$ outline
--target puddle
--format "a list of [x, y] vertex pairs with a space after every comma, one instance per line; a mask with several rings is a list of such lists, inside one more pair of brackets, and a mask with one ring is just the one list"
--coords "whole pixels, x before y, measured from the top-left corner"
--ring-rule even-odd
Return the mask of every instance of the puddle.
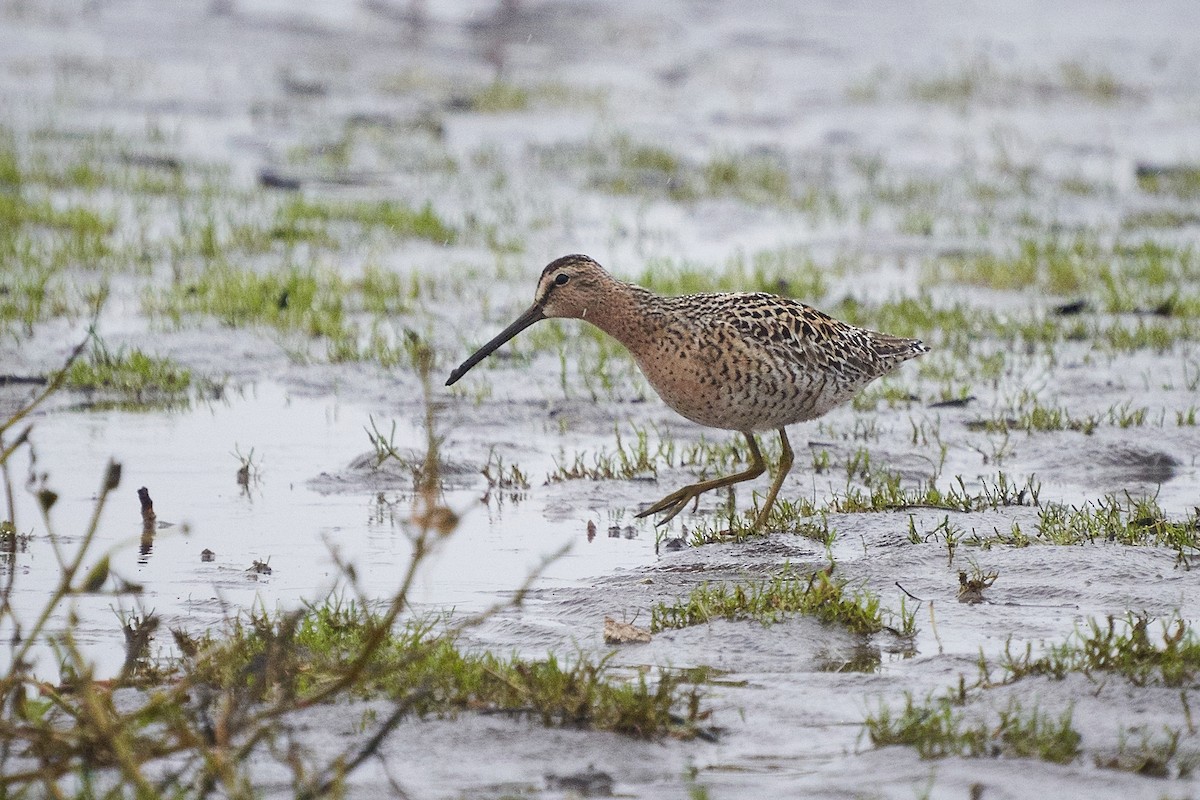
[[[366, 597], [385, 598], [397, 589], [412, 550], [405, 530], [411, 510], [412, 477], [399, 472], [379, 481], [368, 467], [349, 471], [350, 464], [372, 462], [364, 453], [372, 412], [338, 398], [296, 395], [273, 383], [260, 383], [184, 412], [60, 411], [38, 418], [33, 435], [37, 473], [49, 475], [46, 486], [59, 494], [51, 519], [67, 554], [79, 543], [93, 511], [95, 495], [81, 489], [98, 483], [110, 458], [122, 465], [121, 485], [103, 512], [87, 568], [103, 553], [111, 552], [113, 573], [144, 588], [138, 602], [168, 624], [197, 632], [219, 623], [223, 616], [256, 606], [287, 609], [322, 599], [334, 586], [338, 573], [330, 553], [354, 565]], [[411, 597], [418, 608], [477, 612], [503, 599], [549, 556], [565, 548], [567, 552], [544, 568], [538, 587], [569, 586], [653, 561], [653, 531], [628, 529], [635, 537], [600, 535], [588, 540], [587, 525], [602, 518], [586, 509], [556, 512], [548, 523], [545, 502], [494, 495], [489, 506], [479, 502], [486, 488], [482, 476], [464, 476], [469, 487], [446, 492], [446, 502], [463, 517], [459, 528], [442, 542], [419, 576]], [[33, 495], [17, 490], [18, 529], [33, 535], [22, 556], [12, 605], [26, 619], [38, 609], [59, 572]], [[77, 597], [81, 641], [103, 671], [120, 667], [121, 636], [109, 596]], [[148, 488], [160, 524], [150, 542], [143, 541], [137, 489]], [[398, 449], [422, 447], [426, 437], [419, 424], [399, 417], [393, 440]], [[239, 453], [251, 456], [251, 479], [246, 489], [238, 485]], [[270, 574], [258, 574], [249, 568], [257, 561], [270, 565]], [[328, 490], [330, 474], [339, 476], [336, 493]]]

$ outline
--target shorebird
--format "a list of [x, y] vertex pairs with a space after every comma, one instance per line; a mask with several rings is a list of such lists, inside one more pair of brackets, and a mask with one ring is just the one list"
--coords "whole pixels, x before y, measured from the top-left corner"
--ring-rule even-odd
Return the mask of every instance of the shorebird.
[[704, 492], [758, 478], [767, 468], [754, 433], [777, 430], [783, 448], [779, 466], [753, 525], [762, 528], [795, 458], [785, 427], [817, 418], [850, 399], [866, 384], [930, 349], [919, 340], [884, 334], [842, 322], [798, 301], [765, 293], [708, 293], [666, 297], [611, 277], [592, 257], [576, 254], [555, 259], [543, 269], [531, 307], [451, 373], [445, 385], [452, 385], [487, 356], [528, 327], [546, 318], [578, 318], [594, 325], [624, 344], [657, 394], [670, 408], [699, 425], [742, 432], [748, 444], [751, 464], [742, 472], [684, 486], [636, 515], [640, 518], [666, 512], [658, 524], [666, 523]]

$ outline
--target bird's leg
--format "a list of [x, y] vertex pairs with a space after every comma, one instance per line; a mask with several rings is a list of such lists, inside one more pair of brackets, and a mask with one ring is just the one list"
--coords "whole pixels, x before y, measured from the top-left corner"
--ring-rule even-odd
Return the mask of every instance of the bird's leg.
[[765, 501], [754, 523], [755, 530], [761, 528], [766, 521], [783, 482], [789, 472], [794, 460], [794, 454], [784, 427], [780, 427], [778, 431], [782, 447], [782, 452], [776, 475], [771, 485]]
[[668, 495], [647, 509], [637, 514], [635, 518], [643, 518], [667, 510], [667, 515], [655, 524], [663, 525], [683, 510], [691, 500], [708, 491], [757, 478], [765, 471], [766, 465], [752, 432], [743, 432], [748, 442], [752, 462], [745, 471], [728, 476], [709, 480], [686, 486]]

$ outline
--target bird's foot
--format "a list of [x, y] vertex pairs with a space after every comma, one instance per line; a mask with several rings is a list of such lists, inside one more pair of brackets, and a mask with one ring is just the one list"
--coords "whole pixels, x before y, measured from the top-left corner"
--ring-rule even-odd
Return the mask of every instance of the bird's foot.
[[667, 512], [666, 516], [655, 522], [656, 526], [664, 525], [685, 509], [688, 504], [709, 488], [703, 484], [691, 484], [673, 492], [643, 511], [635, 515], [635, 518], [641, 519], [662, 512]]

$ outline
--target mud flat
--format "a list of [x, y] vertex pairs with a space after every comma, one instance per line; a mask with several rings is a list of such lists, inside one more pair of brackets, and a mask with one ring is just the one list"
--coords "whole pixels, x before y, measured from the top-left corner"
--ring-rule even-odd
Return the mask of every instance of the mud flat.
[[[202, 3], [0, 3], [0, 420], [9, 420], [68, 369], [42, 405], [2, 430], [11, 524], [0, 531], [4, 686], [36, 699], [3, 707], [7, 785], [156, 785], [280, 797], [339, 789], [352, 796], [527, 797], [1195, 797], [1200, 748], [1192, 709], [1200, 679], [1197, 573], [1200, 429], [1200, 48], [1194, 4], [1041, 6], [872, 8], [610, 3], [328, 3], [305, 13], [265, 0]], [[526, 307], [542, 264], [566, 252], [587, 252], [618, 276], [664, 292], [755, 289], [794, 296], [852, 322], [923, 339], [935, 350], [816, 423], [792, 429], [798, 458], [767, 534], [746, 530], [766, 480], [702, 502], [659, 529], [633, 515], [677, 486], [742, 464], [744, 444], [676, 417], [654, 395], [620, 347], [579, 323], [540, 323], [447, 390], [448, 370]], [[94, 743], [201, 730], [233, 705], [280, 709], [257, 737], [170, 748], [145, 761]], [[402, 634], [386, 655], [343, 673], [380, 619]], [[605, 617], [651, 633], [650, 642], [606, 643]], [[101, 686], [112, 716], [72, 716]], [[87, 545], [69, 591], [58, 591], [65, 562]], [[387, 682], [438, 656], [410, 685]], [[187, 713], [147, 711], [163, 695]], [[137, 502], [143, 486], [155, 504], [152, 520]], [[51, 751], [70, 768], [46, 777]]]

